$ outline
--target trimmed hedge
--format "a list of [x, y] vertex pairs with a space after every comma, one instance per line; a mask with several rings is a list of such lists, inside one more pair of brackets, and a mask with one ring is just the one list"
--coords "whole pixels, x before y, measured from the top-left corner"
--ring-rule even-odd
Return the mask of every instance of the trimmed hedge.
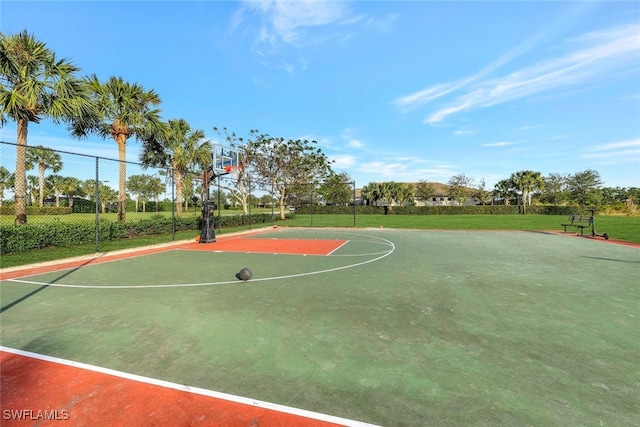
[[[96, 241], [96, 230], [95, 223], [90, 222], [75, 224], [60, 222], [46, 224], [26, 224], [21, 226], [9, 225], [0, 225], [0, 254], [20, 252], [50, 247], [68, 246], [92, 243]], [[146, 235], [163, 234], [168, 234], [172, 232], [172, 218], [158, 217], [132, 222], [114, 222], [100, 221], [98, 225], [98, 241], [108, 241], [132, 238]], [[271, 214], [257, 214], [252, 216], [246, 215], [224, 216], [220, 218], [215, 218], [217, 228], [221, 228], [256, 224], [260, 225], [273, 222]], [[175, 218], [175, 231], [193, 230], [198, 232], [202, 227], [202, 219], [195, 217]]]
[[[96, 230], [95, 223], [85, 223], [75, 224], [60, 222], [46, 224], [26, 224], [21, 226], [9, 225], [0, 225], [0, 253], [24, 252], [30, 250], [50, 247], [78, 245], [96, 242]], [[99, 241], [108, 241], [135, 237], [144, 235], [172, 233], [172, 218], [155, 218], [153, 219], [122, 223], [101, 221], [98, 227], [98, 235]], [[198, 218], [193, 218], [176, 219], [176, 230], [198, 230]]]
[[[26, 207], [27, 216], [32, 215], [63, 215], [72, 213], [72, 209], [68, 207], [56, 207], [46, 206], [42, 207], [30, 205]], [[13, 216], [15, 215], [15, 205], [3, 205], [0, 209], [0, 215]]]

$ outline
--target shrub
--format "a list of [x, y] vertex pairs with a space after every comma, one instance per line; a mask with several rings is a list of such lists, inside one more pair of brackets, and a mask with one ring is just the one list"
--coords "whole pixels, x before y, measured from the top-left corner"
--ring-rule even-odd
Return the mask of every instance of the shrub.
[[[50, 247], [79, 245], [95, 242], [96, 238], [96, 226], [94, 222], [76, 223], [55, 222], [50, 224], [0, 225], [0, 253], [24, 252], [29, 250]], [[153, 215], [151, 218], [132, 222], [109, 222], [101, 219], [98, 224], [98, 240], [103, 242], [156, 234], [170, 234], [173, 230], [174, 223], [172, 218], [166, 218], [161, 215]], [[229, 227], [270, 223], [272, 219], [271, 214], [257, 214], [252, 216], [246, 215], [224, 216], [216, 220], [216, 227]], [[175, 218], [175, 231], [196, 230], [201, 230], [202, 222], [199, 217]]]
[[[46, 206], [42, 207], [36, 206], [27, 206], [26, 213], [27, 211], [27, 216], [32, 215], [64, 215], [72, 213], [72, 209], [68, 207], [58, 207]], [[14, 216], [15, 212], [15, 207], [12, 205], [3, 205], [0, 209], [0, 215]]]

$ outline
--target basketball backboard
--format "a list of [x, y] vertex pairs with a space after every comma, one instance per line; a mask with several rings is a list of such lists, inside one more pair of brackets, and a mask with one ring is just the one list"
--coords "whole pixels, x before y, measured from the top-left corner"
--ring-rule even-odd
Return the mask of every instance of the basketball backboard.
[[212, 163], [214, 172], [222, 173], [224, 172], [228, 172], [228, 167], [237, 168], [239, 165], [239, 155], [238, 150], [217, 144], [213, 144], [213, 156]]

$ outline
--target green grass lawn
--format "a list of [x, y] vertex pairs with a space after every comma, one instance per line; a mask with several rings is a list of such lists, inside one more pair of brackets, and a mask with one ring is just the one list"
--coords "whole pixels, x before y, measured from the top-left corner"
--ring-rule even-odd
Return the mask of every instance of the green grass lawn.
[[[361, 228], [377, 228], [422, 229], [477, 230], [518, 230], [535, 231], [562, 230], [561, 223], [567, 222], [567, 216], [551, 215], [390, 215], [356, 215], [356, 227]], [[613, 239], [631, 242], [640, 243], [640, 216], [598, 216], [595, 221], [596, 231], [600, 234], [605, 232]], [[353, 226], [353, 215], [303, 215], [297, 214], [294, 219], [286, 221], [286, 225], [295, 226], [315, 226], [319, 227], [334, 226]]]
[[[436, 229], [449, 230], [520, 230], [535, 231], [562, 230], [560, 224], [566, 222], [567, 216], [539, 215], [395, 215], [357, 215], [355, 219], [356, 228]], [[95, 243], [70, 247], [50, 248], [22, 253], [1, 255], [0, 266], [4, 268], [95, 253]], [[640, 243], [640, 216], [597, 216], [596, 221], [596, 231], [601, 234], [606, 232], [612, 239], [636, 243]], [[278, 224], [294, 227], [354, 227], [354, 215], [320, 215], [298, 214]], [[123, 240], [100, 243], [100, 252], [107, 252], [141, 246], [169, 242], [173, 239], [170, 235], [155, 235]], [[94, 221], [95, 217], [92, 213], [54, 216], [29, 216], [29, 223], [44, 223], [53, 221], [80, 222]], [[134, 221], [160, 214], [171, 217], [171, 212], [158, 213], [149, 212], [145, 213], [127, 213], [127, 221]], [[175, 240], [186, 240], [195, 238], [197, 231], [184, 231], [176, 233]], [[100, 220], [117, 221], [117, 213], [100, 215]], [[222, 234], [241, 230], [242, 228], [221, 229]], [[240, 211], [222, 211], [223, 214], [238, 214]], [[190, 210], [184, 215], [200, 215]]]

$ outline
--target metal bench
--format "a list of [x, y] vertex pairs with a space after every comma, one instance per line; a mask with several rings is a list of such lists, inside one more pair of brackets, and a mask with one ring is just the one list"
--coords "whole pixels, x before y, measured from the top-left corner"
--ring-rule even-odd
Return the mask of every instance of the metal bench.
[[592, 226], [593, 222], [593, 216], [581, 215], [569, 215], [569, 222], [560, 224], [563, 228], [563, 232], [567, 233], [567, 227], [575, 227], [580, 230], [580, 236], [584, 235], [584, 229]]

